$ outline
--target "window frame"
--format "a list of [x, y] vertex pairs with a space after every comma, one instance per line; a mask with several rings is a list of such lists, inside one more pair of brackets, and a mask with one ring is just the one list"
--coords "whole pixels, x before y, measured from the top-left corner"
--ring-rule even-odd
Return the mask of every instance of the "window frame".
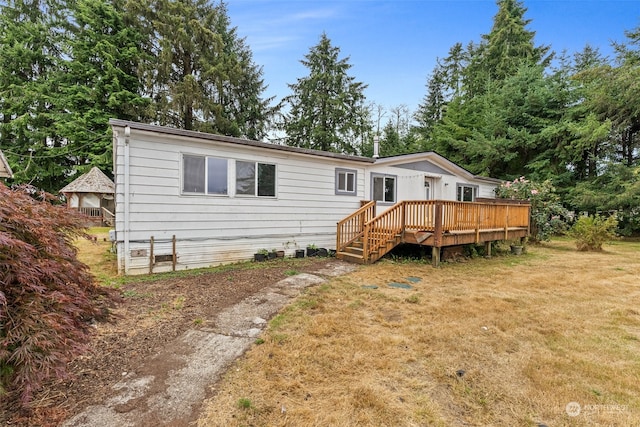
[[[230, 170], [228, 158], [186, 153], [181, 153], [181, 183], [180, 187], [181, 191], [180, 194], [190, 196], [206, 196], [229, 197], [229, 172]], [[204, 161], [204, 167], [203, 174], [199, 182], [202, 186], [202, 191], [191, 191], [185, 190], [186, 180], [186, 175], [185, 159], [188, 157], [194, 159], [199, 159]], [[220, 160], [226, 162], [225, 187], [227, 192], [209, 192], [209, 159]]]
[[[277, 164], [257, 161], [239, 160], [235, 160], [235, 175], [234, 180], [235, 196], [242, 198], [249, 198], [253, 197], [260, 198], [277, 198], [277, 177], [278, 171]], [[251, 194], [238, 192], [238, 170], [241, 169], [237, 166], [241, 163], [253, 164], [253, 193]], [[273, 166], [273, 194], [261, 195], [261, 191], [260, 172], [261, 166]]]
[[[397, 185], [398, 181], [397, 179], [397, 175], [384, 174], [380, 173], [371, 173], [371, 200], [382, 205], [394, 205], [397, 201], [397, 192], [398, 190]], [[375, 197], [375, 182], [377, 178], [382, 178], [383, 186], [383, 200], [377, 200]], [[393, 180], [393, 200], [391, 201], [385, 200], [387, 184], [387, 180]]]
[[[335, 170], [335, 195], [357, 196], [357, 170], [353, 169], [337, 168]], [[349, 191], [349, 182], [348, 178], [349, 174], [353, 176], [353, 189]], [[340, 175], [344, 175], [345, 188], [343, 189], [340, 188]]]
[[[478, 194], [479, 186], [477, 185], [466, 183], [456, 183], [456, 201], [461, 202], [475, 202]], [[469, 187], [472, 191], [472, 200], [464, 200], [464, 189]]]

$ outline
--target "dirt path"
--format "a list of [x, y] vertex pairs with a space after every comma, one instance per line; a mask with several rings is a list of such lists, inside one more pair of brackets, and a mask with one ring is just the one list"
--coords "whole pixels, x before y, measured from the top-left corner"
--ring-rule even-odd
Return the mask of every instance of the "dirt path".
[[306, 287], [323, 283], [328, 276], [336, 276], [352, 271], [354, 266], [332, 260], [314, 264], [315, 269], [310, 273], [296, 274], [264, 287], [235, 303], [224, 308], [211, 320], [203, 326], [189, 328], [156, 352], [147, 356], [131, 372], [125, 371], [121, 372], [122, 379], [105, 389], [102, 402], [89, 406], [62, 424], [66, 427], [95, 426], [184, 426], [198, 419], [203, 400], [208, 397], [209, 389], [220, 377], [231, 363], [249, 348], [266, 325], [268, 320], [293, 298], [300, 294]]
[[[299, 286], [278, 282], [307, 273], [322, 278], [341, 273], [342, 269], [353, 267], [329, 258], [314, 258], [296, 259], [285, 258], [264, 263], [234, 266], [167, 277], [157, 276], [142, 276], [139, 281], [123, 285], [120, 289], [123, 299], [113, 310], [108, 323], [97, 323], [86, 353], [75, 359], [69, 367], [73, 377], [48, 384], [35, 397], [32, 410], [28, 413], [18, 412], [16, 406], [0, 399], [0, 424], [15, 427], [56, 427], [62, 425], [82, 425], [90, 420], [87, 408], [94, 407], [95, 413], [110, 413], [119, 425], [143, 425], [148, 422], [160, 425], [185, 425], [197, 416], [200, 395], [210, 398], [211, 387], [169, 388], [169, 383], [192, 382], [192, 376], [208, 375], [209, 385], [214, 385], [221, 369], [229, 363], [221, 358], [227, 354], [241, 354], [264, 326], [260, 319], [268, 320], [292, 295], [300, 291]], [[182, 421], [153, 421], [153, 408], [172, 405], [173, 400], [181, 400], [188, 393], [191, 400], [182, 411]], [[234, 350], [233, 344], [239, 346], [242, 350]]]

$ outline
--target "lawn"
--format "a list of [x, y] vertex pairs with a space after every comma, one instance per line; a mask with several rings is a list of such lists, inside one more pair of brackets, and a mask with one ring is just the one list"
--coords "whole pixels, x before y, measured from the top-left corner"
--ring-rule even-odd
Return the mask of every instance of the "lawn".
[[306, 294], [272, 319], [266, 332], [216, 387], [216, 396], [206, 403], [199, 426], [385, 426], [507, 426], [640, 425], [640, 242], [615, 242], [600, 253], [577, 252], [569, 240], [556, 240], [541, 246], [531, 246], [523, 256], [509, 255], [444, 264], [436, 270], [426, 263], [385, 260], [309, 290]]
[[116, 253], [111, 251], [112, 244], [109, 239], [108, 234], [110, 227], [92, 227], [86, 230], [91, 239], [80, 238], [74, 243], [78, 250], [78, 259], [90, 267], [92, 273], [100, 283], [108, 284], [111, 281], [116, 279], [117, 275]]

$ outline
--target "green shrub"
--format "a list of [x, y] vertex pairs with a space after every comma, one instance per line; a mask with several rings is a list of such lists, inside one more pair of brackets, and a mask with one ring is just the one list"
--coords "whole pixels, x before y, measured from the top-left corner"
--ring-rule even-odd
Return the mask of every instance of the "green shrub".
[[616, 216], [604, 217], [598, 215], [594, 216], [580, 216], [567, 234], [571, 237], [576, 240], [576, 246], [579, 251], [598, 251], [602, 250], [602, 245], [606, 242], [612, 240], [616, 237], [615, 231], [617, 227], [618, 223]]
[[550, 240], [551, 236], [561, 234], [565, 232], [567, 228], [566, 220], [570, 215], [560, 202], [559, 196], [556, 194], [555, 189], [549, 180], [542, 182], [536, 182], [521, 177], [501, 185], [496, 190], [496, 197], [500, 198], [518, 200], [527, 200], [531, 205], [531, 240], [535, 242], [538, 241], [546, 241]]

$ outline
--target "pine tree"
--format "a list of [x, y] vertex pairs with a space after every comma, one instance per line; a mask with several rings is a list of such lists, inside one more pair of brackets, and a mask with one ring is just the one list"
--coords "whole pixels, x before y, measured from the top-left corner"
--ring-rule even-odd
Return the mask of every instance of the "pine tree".
[[296, 83], [288, 85], [293, 93], [283, 99], [282, 106], [288, 106], [289, 110], [284, 115], [281, 127], [286, 133], [285, 142], [289, 145], [320, 150], [354, 154], [359, 153], [363, 135], [370, 129], [371, 124], [365, 121], [362, 112], [365, 100], [364, 89], [368, 86], [356, 81], [354, 77], [347, 75], [351, 66], [348, 62], [349, 58], [339, 58], [340, 48], [332, 46], [330, 39], [323, 33], [318, 44], [314, 46], [301, 62], [309, 71], [309, 75], [298, 79]]

